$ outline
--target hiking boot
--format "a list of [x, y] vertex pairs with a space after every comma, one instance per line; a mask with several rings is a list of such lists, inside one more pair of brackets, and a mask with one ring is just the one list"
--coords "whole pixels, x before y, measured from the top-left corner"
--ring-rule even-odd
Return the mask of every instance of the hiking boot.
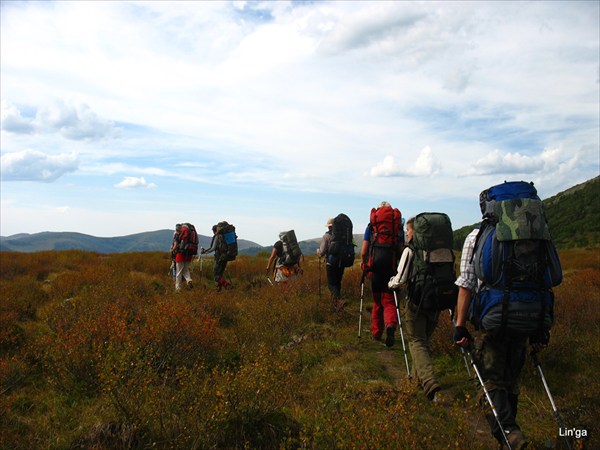
[[[529, 442], [523, 432], [518, 429], [510, 430], [506, 431], [506, 435], [509, 443], [512, 450], [521, 450], [526, 448]], [[502, 448], [507, 448], [505, 441]]]
[[427, 381], [423, 387], [424, 391], [424, 392], [428, 400], [433, 401], [437, 392], [440, 391], [441, 387], [435, 379]]
[[394, 345], [395, 341], [395, 327], [393, 326], [390, 326], [386, 327], [386, 335], [385, 344], [387, 347], [391, 347]]
[[193, 289], [193, 285], [192, 281], [188, 281], [187, 283], [187, 287], [189, 290]]

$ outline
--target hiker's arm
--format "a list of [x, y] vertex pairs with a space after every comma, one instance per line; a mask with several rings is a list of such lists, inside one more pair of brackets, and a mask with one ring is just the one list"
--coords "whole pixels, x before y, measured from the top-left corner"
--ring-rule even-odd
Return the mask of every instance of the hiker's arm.
[[412, 261], [413, 254], [412, 250], [408, 247], [406, 247], [403, 252], [397, 268], [397, 274], [391, 278], [387, 286], [392, 289], [396, 289], [400, 287], [400, 285], [407, 283], [408, 279], [410, 264]]
[[329, 248], [331, 238], [329, 233], [325, 233], [321, 241], [318, 251], [319, 256], [326, 256]]
[[369, 248], [369, 241], [365, 240], [364, 239], [362, 244], [361, 251], [361, 260], [362, 262], [361, 267], [367, 263], [367, 259]]
[[213, 237], [211, 241], [210, 248], [208, 249], [201, 249], [201, 253], [204, 254], [213, 252], [216, 250], [216, 246], [217, 238], [216, 240], [217, 235], [213, 235]]
[[[456, 315], [455, 328], [458, 330], [464, 330], [466, 335], [459, 333], [460, 339], [456, 340], [455, 344], [462, 347], [467, 347], [470, 342], [468, 331], [466, 331], [466, 324], [471, 301], [471, 292], [469, 289], [459, 286], [458, 299], [455, 313]], [[455, 330], [455, 339], [457, 335]]]
[[272, 265], [274, 261], [277, 257], [277, 250], [274, 248], [273, 248], [270, 256], [268, 262], [266, 269], [267, 274], [269, 273], [271, 265]]

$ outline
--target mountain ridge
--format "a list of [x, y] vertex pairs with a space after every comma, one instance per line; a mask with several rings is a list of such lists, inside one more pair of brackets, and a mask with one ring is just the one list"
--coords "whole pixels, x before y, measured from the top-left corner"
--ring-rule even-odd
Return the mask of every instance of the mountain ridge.
[[[78, 232], [43, 232], [30, 234], [22, 233], [6, 237], [0, 237], [0, 251], [8, 251], [31, 252], [53, 250], [78, 250], [91, 251], [99, 253], [120, 253], [144, 251], [168, 251], [171, 245], [173, 236], [173, 230], [164, 229], [114, 237], [98, 237]], [[238, 247], [240, 251], [255, 247], [261, 247], [256, 242], [238, 238]], [[200, 247], [208, 248], [213, 237], [198, 235]]]

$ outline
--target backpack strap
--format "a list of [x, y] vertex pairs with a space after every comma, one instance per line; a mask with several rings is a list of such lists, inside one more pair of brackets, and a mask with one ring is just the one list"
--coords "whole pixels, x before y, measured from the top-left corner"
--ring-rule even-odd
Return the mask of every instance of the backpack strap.
[[[503, 244], [503, 263], [502, 261], [504, 277], [503, 282], [504, 286], [502, 306], [502, 311], [500, 331], [504, 333], [508, 320], [508, 309], [510, 293], [512, 282], [512, 274], [514, 249], [512, 245]], [[509, 247], [509, 251], [507, 251], [507, 247]]]
[[481, 237], [486, 227], [490, 225], [486, 218], [481, 223], [479, 227], [479, 230], [476, 236], [476, 238], [473, 247], [473, 251], [470, 260], [470, 264], [473, 264], [474, 259], [475, 251], [479, 243]]

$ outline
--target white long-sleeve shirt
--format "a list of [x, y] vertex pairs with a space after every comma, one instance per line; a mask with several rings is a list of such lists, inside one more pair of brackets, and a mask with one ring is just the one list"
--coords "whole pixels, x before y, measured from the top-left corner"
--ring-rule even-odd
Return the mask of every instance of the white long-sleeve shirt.
[[414, 259], [414, 252], [411, 248], [407, 246], [404, 250], [401, 256], [397, 269], [397, 274], [389, 279], [388, 287], [392, 289], [396, 289], [402, 285], [407, 283], [412, 267], [412, 263]]

